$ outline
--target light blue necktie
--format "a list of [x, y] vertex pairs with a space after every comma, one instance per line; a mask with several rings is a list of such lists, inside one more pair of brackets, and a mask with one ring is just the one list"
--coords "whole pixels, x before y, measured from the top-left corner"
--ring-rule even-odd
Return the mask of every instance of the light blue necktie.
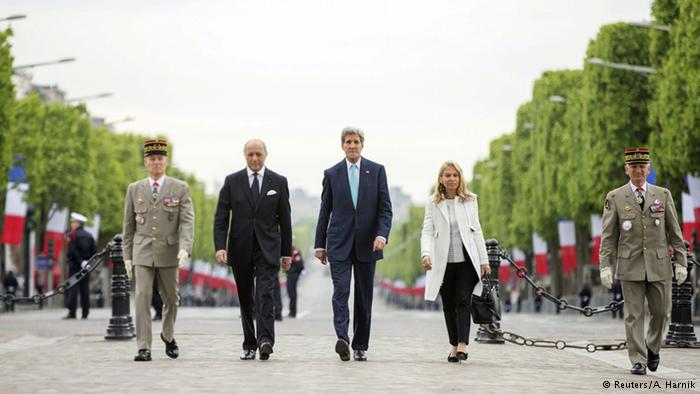
[[349, 181], [350, 185], [351, 194], [353, 205], [356, 209], [357, 205], [357, 202], [359, 183], [358, 169], [357, 164], [352, 164], [350, 167]]

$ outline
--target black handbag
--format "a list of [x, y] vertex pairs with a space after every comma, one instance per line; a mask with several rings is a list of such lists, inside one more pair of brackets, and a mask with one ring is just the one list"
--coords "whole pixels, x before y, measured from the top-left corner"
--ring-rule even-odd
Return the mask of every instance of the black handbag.
[[481, 296], [472, 295], [471, 304], [471, 313], [472, 319], [475, 324], [491, 324], [500, 321], [501, 317], [501, 307], [499, 298], [495, 286], [493, 286], [489, 280], [483, 280], [483, 290]]

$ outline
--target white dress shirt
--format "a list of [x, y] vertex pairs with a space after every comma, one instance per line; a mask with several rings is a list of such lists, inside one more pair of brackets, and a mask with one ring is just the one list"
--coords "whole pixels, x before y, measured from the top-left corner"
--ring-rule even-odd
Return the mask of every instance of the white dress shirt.
[[[264, 177], [265, 168], [264, 166], [257, 172], [258, 176], [259, 188], [259, 193], [261, 192], [262, 186], [263, 177]], [[254, 181], [254, 171], [253, 171], [248, 167], [246, 167], [248, 179], [249, 187], [253, 188], [252, 187], [252, 185]]]
[[150, 190], [153, 191], [153, 186], [156, 181], [158, 184], [158, 191], [162, 190], [162, 189], [164, 182], [165, 175], [162, 175], [159, 179], [155, 180], [151, 177], [149, 175], [149, 178]]
[[[637, 186], [635, 186], [630, 180], [629, 185], [630, 187], [633, 192], [633, 195], [637, 196], [636, 195], [637, 190]], [[647, 182], [645, 181], [643, 185], [641, 187], [643, 191], [642, 193], [645, 198], [646, 198], [647, 188]]]

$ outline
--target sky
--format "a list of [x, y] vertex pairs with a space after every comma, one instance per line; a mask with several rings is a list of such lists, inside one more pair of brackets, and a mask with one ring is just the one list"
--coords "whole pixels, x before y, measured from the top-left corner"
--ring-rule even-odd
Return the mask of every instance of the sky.
[[402, 0], [297, 0], [293, 1], [245, 0], [157, 0], [153, 1], [55, 0], [2, 0], [0, 18], [19, 13], [29, 16], [11, 24], [15, 34], [11, 40], [16, 66], [74, 56], [77, 62], [37, 68], [32, 71], [35, 83], [60, 86], [69, 98], [112, 92], [114, 97], [85, 101], [89, 111], [109, 122], [133, 116], [134, 121], [115, 125], [116, 132], [165, 135], [174, 146], [171, 160], [206, 183], [210, 193], [217, 193], [226, 175], [245, 167], [242, 146], [250, 138], [262, 138], [268, 147], [267, 167], [288, 177], [290, 187], [320, 195], [323, 170], [343, 159], [339, 135], [345, 126], [360, 126], [366, 135], [363, 156], [385, 165], [390, 186], [399, 186], [418, 203], [426, 201], [440, 165], [445, 159], [460, 162], [469, 180], [474, 162], [487, 157], [490, 141], [514, 130], [516, 109], [530, 99], [533, 82], [545, 71], [582, 68], [586, 46], [604, 23], [650, 20], [651, 0]]

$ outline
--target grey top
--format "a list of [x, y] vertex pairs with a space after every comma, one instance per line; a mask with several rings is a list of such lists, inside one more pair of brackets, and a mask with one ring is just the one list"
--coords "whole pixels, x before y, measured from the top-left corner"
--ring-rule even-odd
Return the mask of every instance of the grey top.
[[450, 227], [450, 243], [447, 261], [449, 263], [458, 263], [465, 262], [465, 258], [463, 250], [463, 246], [456, 217], [455, 208], [455, 203], [456, 199], [446, 199], [446, 205], [448, 210]]

